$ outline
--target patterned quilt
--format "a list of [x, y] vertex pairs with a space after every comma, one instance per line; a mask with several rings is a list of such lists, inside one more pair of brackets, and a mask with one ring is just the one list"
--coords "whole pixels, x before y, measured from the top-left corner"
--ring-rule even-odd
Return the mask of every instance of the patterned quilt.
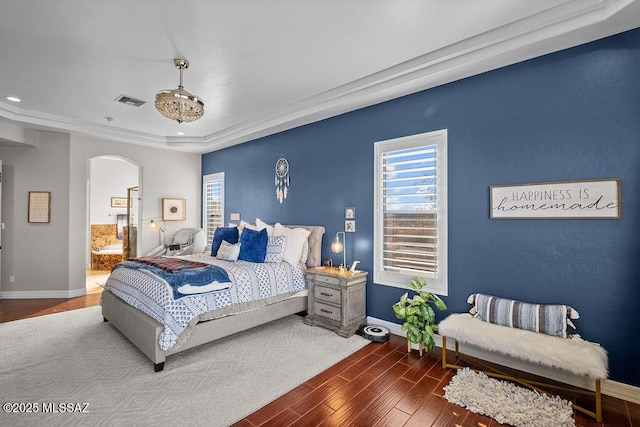
[[130, 258], [117, 264], [113, 267], [112, 272], [117, 269], [121, 268], [142, 269], [150, 272], [161, 278], [169, 284], [172, 288], [174, 300], [194, 293], [201, 293], [207, 290], [220, 290], [231, 286], [230, 280], [226, 271], [221, 267], [204, 263], [188, 261], [187, 260], [164, 257], [148, 257], [144, 258]]
[[178, 342], [179, 337], [190, 324], [195, 324], [200, 316], [211, 316], [211, 312], [237, 304], [263, 299], [274, 296], [297, 292], [307, 288], [301, 269], [286, 262], [276, 263], [252, 263], [243, 261], [231, 262], [220, 260], [205, 254], [198, 254], [182, 257], [186, 259], [218, 266], [226, 270], [232, 283], [229, 288], [216, 291], [194, 294], [174, 299], [172, 287], [162, 278], [146, 269], [117, 268], [113, 271], [105, 284], [105, 289], [107, 289], [133, 307], [137, 308], [164, 325], [164, 330], [159, 339], [160, 349], [169, 350]]

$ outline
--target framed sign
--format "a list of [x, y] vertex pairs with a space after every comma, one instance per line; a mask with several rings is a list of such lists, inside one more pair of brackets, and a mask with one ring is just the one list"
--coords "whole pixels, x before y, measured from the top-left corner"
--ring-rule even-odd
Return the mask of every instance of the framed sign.
[[499, 185], [490, 187], [490, 218], [495, 219], [621, 219], [621, 181], [618, 177], [609, 179], [565, 181], [523, 184], [517, 185]]
[[45, 191], [29, 191], [28, 196], [28, 223], [50, 223], [51, 203], [51, 192]]
[[111, 197], [111, 207], [118, 208], [126, 208], [127, 206], [127, 198], [125, 197]]
[[162, 221], [182, 221], [186, 220], [186, 199], [174, 198], [162, 198]]

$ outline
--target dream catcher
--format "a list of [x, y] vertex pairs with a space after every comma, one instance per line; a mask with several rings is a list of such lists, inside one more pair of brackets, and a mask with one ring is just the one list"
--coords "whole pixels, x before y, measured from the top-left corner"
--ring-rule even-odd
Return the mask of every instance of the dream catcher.
[[289, 168], [289, 164], [286, 158], [282, 157], [277, 160], [275, 168], [275, 175], [276, 197], [281, 204], [287, 197], [289, 184], [290, 184]]

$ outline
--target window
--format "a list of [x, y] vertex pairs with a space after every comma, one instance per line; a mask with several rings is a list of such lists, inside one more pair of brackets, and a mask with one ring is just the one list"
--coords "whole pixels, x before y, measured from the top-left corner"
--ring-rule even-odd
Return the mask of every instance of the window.
[[224, 172], [203, 176], [203, 227], [206, 237], [206, 251], [210, 251], [214, 233], [216, 228], [224, 225]]
[[443, 295], [448, 294], [447, 268], [447, 130], [442, 130], [375, 143], [375, 150], [374, 277], [375, 283], [405, 288], [410, 280], [419, 276], [424, 277], [427, 283], [425, 290]]

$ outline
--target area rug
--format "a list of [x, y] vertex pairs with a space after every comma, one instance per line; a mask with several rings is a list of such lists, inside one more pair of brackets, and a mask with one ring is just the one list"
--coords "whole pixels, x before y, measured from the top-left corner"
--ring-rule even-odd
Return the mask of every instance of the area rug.
[[448, 385], [444, 387], [445, 398], [450, 402], [466, 408], [470, 411], [493, 418], [502, 424], [507, 424], [515, 426], [548, 427], [575, 427], [571, 403], [558, 397], [550, 397], [532, 390], [517, 386], [509, 382], [491, 378], [483, 373], [478, 373], [468, 368], [459, 369]]
[[164, 371], [155, 373], [151, 362], [111, 325], [102, 321], [100, 306], [0, 324], [0, 401], [16, 413], [0, 411], [0, 425], [23, 426], [41, 425], [62, 426], [85, 425], [108, 426], [130, 425], [143, 426], [159, 425], [228, 426], [296, 387], [366, 345], [369, 341], [355, 335], [347, 339], [321, 327], [304, 325], [302, 317], [295, 315], [168, 357]]

